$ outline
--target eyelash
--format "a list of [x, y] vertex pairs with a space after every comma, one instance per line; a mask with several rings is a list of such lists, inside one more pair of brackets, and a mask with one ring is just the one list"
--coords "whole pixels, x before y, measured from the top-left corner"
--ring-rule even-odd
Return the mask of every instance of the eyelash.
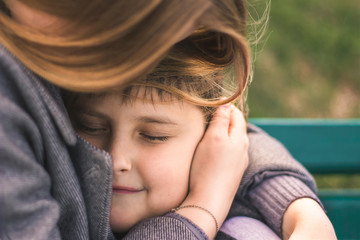
[[152, 136], [144, 133], [140, 133], [140, 137], [141, 135], [146, 141], [153, 142], [163, 142], [168, 140], [169, 138], [169, 136]]
[[78, 122], [77, 127], [78, 130], [91, 135], [99, 135], [107, 132], [107, 129], [103, 127], [90, 127], [85, 124], [79, 124]]
[[[109, 130], [105, 127], [94, 127], [88, 126], [91, 124], [86, 124], [77, 122], [76, 126], [77, 130], [82, 132], [86, 134], [96, 136], [106, 134], [108, 131]], [[158, 143], [167, 141], [169, 138], [169, 136], [156, 136], [150, 135], [146, 133], [141, 133], [140, 131], [139, 135], [146, 141], [152, 143]]]

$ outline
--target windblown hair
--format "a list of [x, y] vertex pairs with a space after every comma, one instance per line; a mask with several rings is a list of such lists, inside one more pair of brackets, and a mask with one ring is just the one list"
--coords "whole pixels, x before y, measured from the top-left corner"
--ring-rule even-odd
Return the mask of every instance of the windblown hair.
[[[194, 104], [214, 106], [234, 100], [240, 96], [246, 86], [250, 71], [250, 62], [249, 51], [246, 39], [246, 8], [243, 0], [140, 0], [133, 1], [93, 0], [17, 0], [30, 7], [65, 20], [61, 35], [51, 36], [18, 23], [11, 17], [11, 13], [1, 1], [2, 9], [0, 13], [0, 42], [7, 48], [28, 68], [45, 79], [62, 88], [78, 92], [103, 92], [114, 88], [146, 83], [150, 72], [159, 79], [171, 79], [175, 77], [198, 79], [210, 83], [205, 85], [222, 89], [221, 94], [213, 97], [203, 97], [173, 86], [156, 81], [151, 81], [151, 85], [184, 97]], [[188, 38], [178, 42], [191, 28], [196, 29]], [[229, 98], [219, 100], [224, 93]], [[232, 88], [224, 91], [229, 84]]]

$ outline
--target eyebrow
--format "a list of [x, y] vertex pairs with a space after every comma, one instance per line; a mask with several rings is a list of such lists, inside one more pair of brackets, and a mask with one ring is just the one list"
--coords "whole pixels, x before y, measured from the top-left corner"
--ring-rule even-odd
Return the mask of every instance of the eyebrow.
[[136, 118], [136, 121], [148, 123], [162, 124], [173, 125], [179, 125], [178, 123], [173, 121], [170, 119], [169, 118], [160, 116], [158, 117], [141, 116]]
[[[140, 116], [135, 118], [135, 121], [140, 122], [146, 123], [163, 124], [178, 126], [180, 124], [176, 122], [165, 116]], [[84, 114], [89, 115], [95, 117], [106, 118], [107, 120], [108, 116], [107, 115], [100, 112], [94, 111], [83, 111], [81, 110], [77, 112], [80, 114]]]

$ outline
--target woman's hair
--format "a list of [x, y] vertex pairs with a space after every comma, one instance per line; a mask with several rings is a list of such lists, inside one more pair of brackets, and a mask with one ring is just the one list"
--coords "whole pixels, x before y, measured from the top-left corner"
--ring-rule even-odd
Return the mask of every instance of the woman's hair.
[[[6, 47], [27, 67], [45, 79], [65, 89], [80, 92], [100, 92], [131, 83], [144, 84], [144, 77], [152, 71], [152, 77], [167, 79], [175, 77], [206, 80], [206, 86], [221, 87], [221, 94], [212, 98], [197, 97], [192, 92], [176, 91], [177, 88], [168, 88], [169, 84], [162, 84], [158, 81], [158, 87], [182, 96], [196, 104], [213, 106], [234, 100], [242, 94], [250, 74], [250, 62], [249, 51], [246, 39], [246, 8], [243, 0], [140, 0], [133, 1], [92, 0], [17, 0], [30, 7], [66, 20], [62, 35], [50, 36], [20, 24], [11, 18], [10, 12], [1, 1], [2, 10], [0, 14], [0, 42]], [[191, 28], [197, 29], [188, 37], [178, 42]], [[223, 94], [228, 96], [225, 100], [218, 100]], [[228, 84], [232, 89], [227, 89]], [[206, 101], [204, 99], [217, 101]]]

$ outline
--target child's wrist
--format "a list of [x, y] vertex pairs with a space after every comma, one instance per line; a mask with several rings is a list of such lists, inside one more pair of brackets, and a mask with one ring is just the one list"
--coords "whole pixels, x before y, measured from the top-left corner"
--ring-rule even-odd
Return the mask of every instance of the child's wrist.
[[[222, 198], [220, 194], [213, 195], [217, 191], [212, 191], [212, 196], [202, 193], [204, 192], [198, 194], [190, 192], [188, 196], [182, 204], [178, 208], [175, 213], [182, 215], [190, 220], [204, 231], [211, 240], [215, 237], [218, 230], [224, 221], [227, 215], [231, 205], [231, 200], [229, 204], [223, 204], [227, 201]], [[185, 207], [188, 206], [198, 206], [201, 208], [195, 207]], [[207, 210], [201, 210], [205, 208]]]
[[189, 205], [183, 205], [175, 208], [170, 211], [172, 212], [176, 212], [182, 209], [191, 208], [196, 208], [206, 212], [207, 213], [213, 218], [215, 224], [216, 232], [220, 231], [219, 230], [219, 225], [217, 220], [215, 216], [212, 212], [205, 208], [201, 206], [193, 204]]
[[[181, 206], [191, 206], [189, 205], [181, 205], [177, 211], [176, 212], [176, 213], [185, 217], [198, 226], [209, 238], [210, 239], [214, 239], [217, 233], [216, 224], [214, 224], [214, 221], [211, 215], [206, 212], [196, 208], [181, 208]], [[209, 212], [211, 212], [210, 209]]]

